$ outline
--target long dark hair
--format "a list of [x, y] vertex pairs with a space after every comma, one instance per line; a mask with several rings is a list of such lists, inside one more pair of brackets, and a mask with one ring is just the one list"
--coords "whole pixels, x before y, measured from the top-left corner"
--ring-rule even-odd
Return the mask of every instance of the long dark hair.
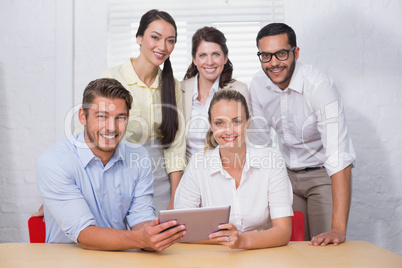
[[[161, 86], [160, 84], [161, 92], [162, 116], [162, 122], [159, 128], [162, 135], [161, 142], [164, 148], [169, 148], [171, 144], [174, 140], [179, 127], [178, 112], [177, 112], [175, 88], [175, 81], [171, 64], [170, 58], [165, 60], [162, 73]], [[162, 19], [173, 26], [175, 30], [175, 43], [177, 40], [177, 27], [173, 18], [166, 12], [153, 9], [144, 14], [141, 18], [138, 30], [137, 29], [136, 37], [143, 36], [145, 31], [151, 22]]]
[[[226, 44], [226, 39], [223, 33], [217, 29], [213, 27], [203, 27], [195, 32], [192, 38], [192, 54], [193, 60], [196, 56], [197, 50], [199, 46], [202, 41], [211, 42], [218, 44], [221, 48], [223, 52], [225, 57], [228, 56], [228, 48]], [[233, 66], [230, 60], [228, 59], [226, 64], [225, 64], [222, 72], [220, 76], [219, 87], [222, 88], [232, 81]], [[186, 73], [183, 79], [188, 79], [193, 77], [198, 74], [198, 70], [193, 61], [188, 68]]]

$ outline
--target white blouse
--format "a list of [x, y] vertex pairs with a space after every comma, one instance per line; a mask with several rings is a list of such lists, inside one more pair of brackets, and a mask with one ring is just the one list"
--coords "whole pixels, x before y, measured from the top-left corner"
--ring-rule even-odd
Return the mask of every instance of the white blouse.
[[206, 135], [208, 131], [209, 127], [208, 118], [208, 110], [214, 93], [218, 91], [219, 87], [219, 76], [216, 80], [209, 92], [205, 105], [197, 100], [198, 96], [198, 74], [195, 78], [194, 89], [193, 87], [192, 106], [191, 116], [188, 123], [187, 130], [188, 130], [186, 143], [187, 141], [186, 154], [187, 158], [196, 153], [204, 150], [206, 142]]
[[246, 161], [243, 170], [240, 183], [236, 190], [235, 180], [223, 169], [218, 146], [216, 149], [205, 152], [200, 152], [193, 155], [176, 191], [175, 198], [175, 209], [231, 205], [230, 219], [230, 223], [234, 224], [240, 232], [244, 232], [253, 230], [262, 231], [268, 229], [272, 226], [269, 217], [273, 219], [293, 215], [292, 207], [293, 197], [291, 184], [288, 177], [284, 161], [280, 154], [276, 149], [270, 148], [247, 148]]

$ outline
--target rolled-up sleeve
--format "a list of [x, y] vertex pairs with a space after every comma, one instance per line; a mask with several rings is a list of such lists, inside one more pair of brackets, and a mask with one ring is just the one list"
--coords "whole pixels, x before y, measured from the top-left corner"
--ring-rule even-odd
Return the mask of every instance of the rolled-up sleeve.
[[138, 165], [133, 167], [140, 170], [138, 180], [135, 187], [134, 193], [134, 197], [131, 202], [129, 210], [126, 217], [128, 226], [131, 228], [141, 222], [154, 220], [156, 216], [155, 209], [152, 204], [153, 196], [153, 181], [154, 179], [151, 166], [151, 161], [147, 152], [143, 149], [140, 157], [141, 161], [135, 162], [136, 163], [131, 162], [130, 165]]
[[174, 206], [175, 209], [192, 208], [197, 208], [201, 206], [201, 191], [200, 184], [199, 180], [202, 175], [197, 173], [197, 169], [195, 166], [195, 155], [193, 155], [185, 172], [184, 173], [179, 185], [175, 193]]
[[332, 80], [326, 80], [312, 93], [310, 100], [314, 110], [319, 111], [320, 117], [317, 124], [317, 128], [321, 135], [321, 140], [325, 150], [325, 160], [324, 165], [329, 175], [330, 176], [342, 170], [354, 162], [356, 157], [350, 136], [348, 134], [348, 130], [344, 108], [341, 97]]
[[55, 158], [45, 154], [38, 159], [37, 168], [37, 183], [39, 191], [44, 200], [44, 204], [66, 236], [76, 243], [80, 232], [90, 225], [96, 225], [96, 221], [89, 208], [78, 186], [75, 183], [70, 173], [63, 167], [67, 163], [62, 164], [62, 159], [55, 159]]
[[282, 217], [293, 216], [293, 211], [292, 207], [293, 201], [293, 193], [291, 183], [289, 179], [286, 167], [284, 163], [284, 159], [278, 154], [274, 157], [276, 158], [273, 162], [278, 164], [276, 168], [272, 169], [271, 173], [269, 186], [268, 190], [269, 198], [269, 207], [271, 218], [273, 219]]

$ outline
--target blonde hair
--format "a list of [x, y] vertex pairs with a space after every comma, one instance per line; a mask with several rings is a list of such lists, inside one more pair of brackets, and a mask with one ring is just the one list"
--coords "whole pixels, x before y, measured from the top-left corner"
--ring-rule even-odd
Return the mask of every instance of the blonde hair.
[[[216, 92], [215, 92], [210, 104], [208, 111], [208, 120], [211, 124], [211, 111], [214, 105], [218, 102], [222, 100], [231, 101], [235, 101], [241, 104], [245, 111], [247, 121], [250, 117], [249, 111], [246, 99], [245, 98], [239, 91], [228, 89], [223, 89]], [[218, 144], [215, 139], [211, 128], [209, 128], [209, 129], [206, 136], [206, 144], [204, 152], [208, 151], [206, 150], [211, 150], [216, 148]]]

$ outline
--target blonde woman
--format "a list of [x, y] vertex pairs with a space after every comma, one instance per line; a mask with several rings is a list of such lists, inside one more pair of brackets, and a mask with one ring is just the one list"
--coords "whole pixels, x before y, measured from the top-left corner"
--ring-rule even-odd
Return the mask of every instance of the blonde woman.
[[215, 93], [209, 108], [208, 117], [210, 128], [207, 138], [207, 147], [205, 152], [200, 152], [193, 155], [176, 192], [175, 201], [175, 209], [231, 205], [230, 222], [217, 227], [222, 230], [210, 235], [210, 242], [222, 244], [232, 248], [252, 249], [273, 247], [285, 245], [289, 242], [291, 234], [292, 199], [293, 197], [291, 184], [288, 177], [284, 161], [276, 149], [268, 148], [256, 148], [246, 145], [246, 130], [250, 121], [250, 117], [246, 100], [242, 94], [234, 90], [221, 90]]

